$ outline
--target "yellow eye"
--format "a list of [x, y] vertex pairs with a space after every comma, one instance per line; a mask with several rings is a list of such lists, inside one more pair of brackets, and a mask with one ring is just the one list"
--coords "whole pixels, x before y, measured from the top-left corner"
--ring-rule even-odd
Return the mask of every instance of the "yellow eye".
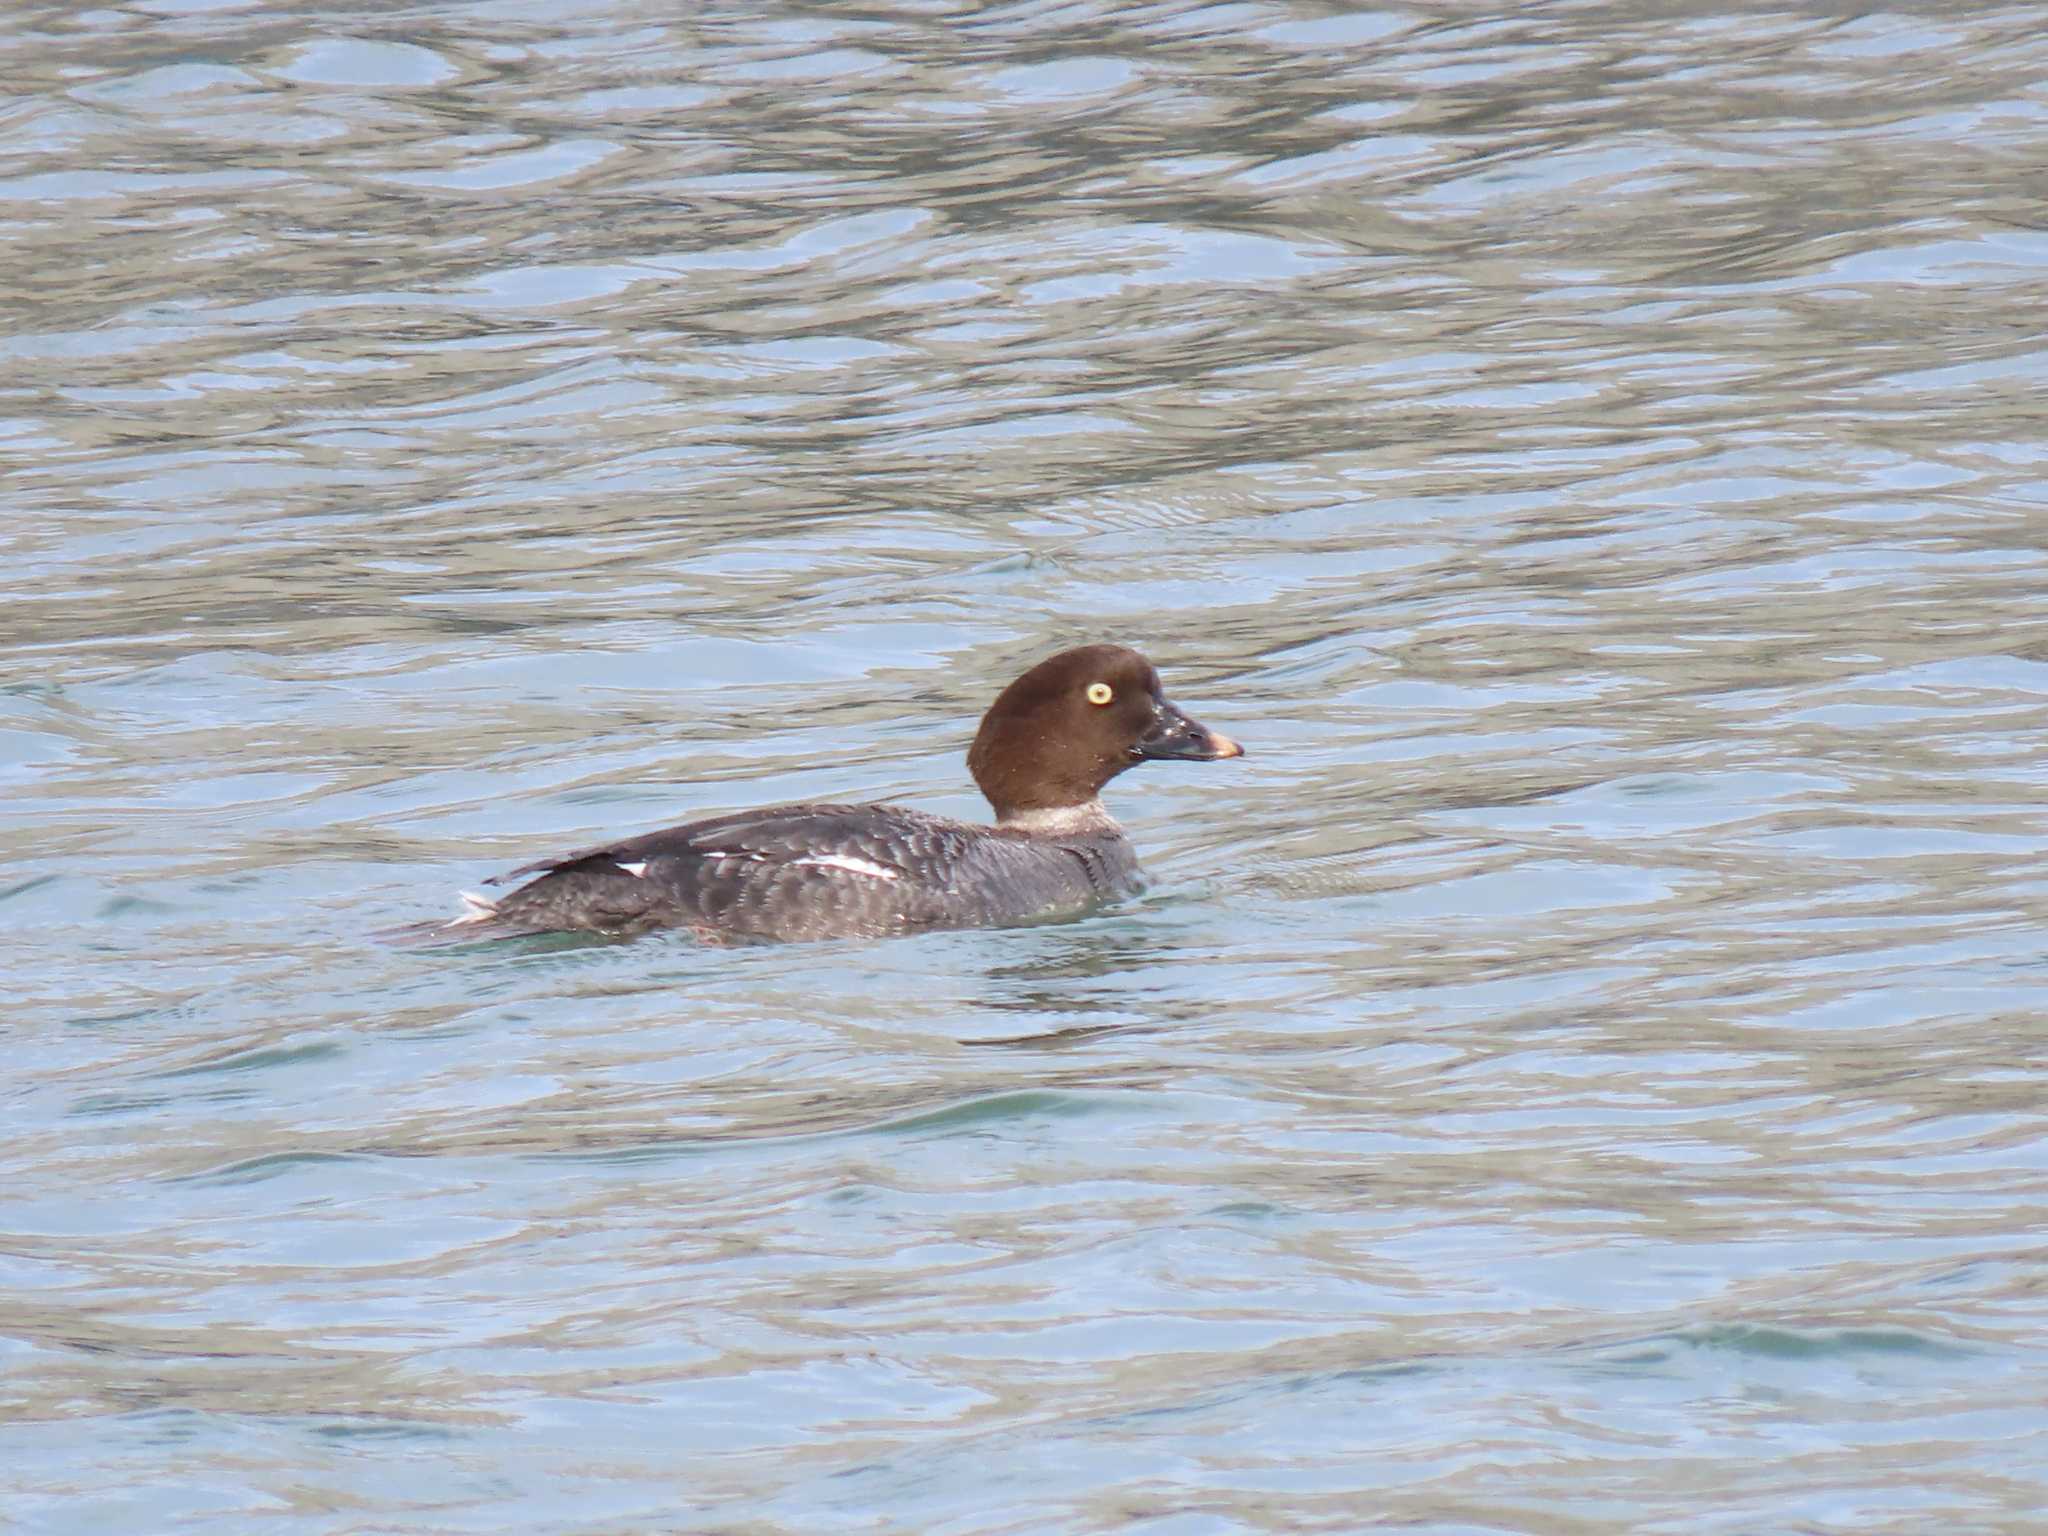
[[1102, 706], [1109, 704], [1114, 696], [1112, 688], [1108, 684], [1099, 681], [1090, 684], [1086, 691], [1086, 697], [1091, 704]]

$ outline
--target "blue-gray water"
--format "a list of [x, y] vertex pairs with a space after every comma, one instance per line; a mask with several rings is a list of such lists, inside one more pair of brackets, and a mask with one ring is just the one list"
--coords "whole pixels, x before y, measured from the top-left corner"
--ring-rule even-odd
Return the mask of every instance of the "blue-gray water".
[[[0, 854], [7, 1053], [0, 1093], [0, 1527], [32, 1533], [1353, 1531], [1589, 1536], [2039, 1532], [2048, 1500], [2048, 408], [2048, 38], [2037, 6], [1310, 4], [312, 5], [150, 0], [98, 9], [18, 3], [0, 21]], [[1143, 645], [1188, 707], [1250, 747], [1242, 764], [1145, 766], [1112, 795], [1156, 880], [1146, 898], [1075, 923], [850, 945], [707, 951], [677, 940], [420, 954], [372, 941], [504, 867], [599, 836], [785, 798], [888, 796], [977, 815], [960, 757], [979, 709], [1026, 660], [1095, 637]]]

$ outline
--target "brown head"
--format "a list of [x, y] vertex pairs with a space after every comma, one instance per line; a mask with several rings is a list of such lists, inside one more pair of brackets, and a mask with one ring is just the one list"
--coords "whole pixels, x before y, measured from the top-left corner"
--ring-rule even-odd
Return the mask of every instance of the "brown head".
[[984, 717], [968, 755], [969, 769], [1001, 821], [1019, 813], [1088, 805], [1114, 776], [1146, 759], [1214, 760], [1242, 756], [1240, 745], [1189, 718], [1163, 696], [1157, 672], [1142, 654], [1121, 646], [1097, 644], [1061, 652], [1032, 667], [999, 695]]

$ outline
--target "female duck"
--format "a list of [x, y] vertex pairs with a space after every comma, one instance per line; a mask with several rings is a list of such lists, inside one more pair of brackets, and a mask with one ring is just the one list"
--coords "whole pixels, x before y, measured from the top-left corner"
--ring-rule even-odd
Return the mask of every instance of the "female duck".
[[1114, 645], [1091, 645], [1054, 654], [1008, 685], [984, 716], [967, 758], [970, 771], [996, 814], [993, 827], [962, 822], [888, 805], [795, 804], [717, 817], [537, 861], [498, 878], [537, 877], [496, 900], [464, 893], [468, 912], [434, 931], [462, 938], [559, 931], [633, 932], [683, 927], [708, 938], [807, 940], [1015, 922], [1070, 912], [1137, 890], [1140, 872], [1131, 845], [1098, 798], [1108, 781], [1143, 759], [1218, 760], [1242, 756], [1238, 743], [1197, 723], [1164, 698], [1157, 672], [1140, 653]]

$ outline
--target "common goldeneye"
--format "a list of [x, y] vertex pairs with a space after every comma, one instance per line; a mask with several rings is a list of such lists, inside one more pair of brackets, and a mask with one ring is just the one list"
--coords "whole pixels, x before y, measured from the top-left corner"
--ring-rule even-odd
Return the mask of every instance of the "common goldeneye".
[[1189, 718], [1163, 696], [1156, 669], [1133, 649], [1097, 644], [1064, 651], [1036, 665], [1003, 690], [982, 720], [968, 755], [969, 770], [997, 815], [993, 827], [967, 823], [888, 805], [797, 804], [721, 816], [539, 860], [491, 881], [537, 876], [498, 899], [463, 893], [466, 914], [429, 930], [450, 939], [579, 930], [628, 935], [662, 927], [692, 930], [706, 938], [809, 940], [1004, 923], [1069, 912], [1137, 890], [1140, 872], [1131, 845], [1098, 798], [1103, 785], [1143, 759], [1218, 760], [1242, 756], [1239, 744]]

